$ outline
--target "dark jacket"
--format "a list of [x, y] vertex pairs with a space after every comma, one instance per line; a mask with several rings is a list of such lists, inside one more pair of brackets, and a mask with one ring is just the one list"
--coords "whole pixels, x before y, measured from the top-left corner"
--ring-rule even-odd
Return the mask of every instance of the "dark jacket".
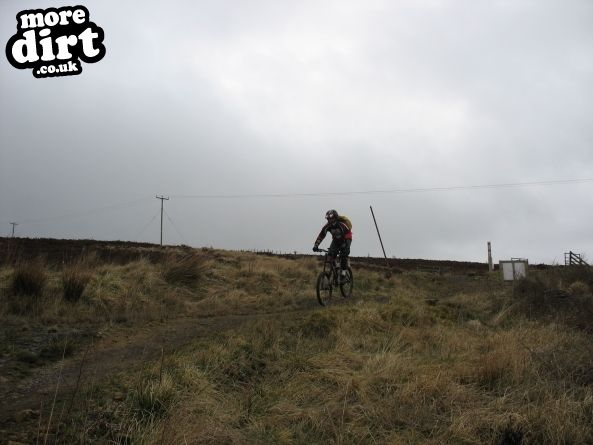
[[328, 232], [331, 233], [333, 240], [341, 241], [340, 240], [352, 239], [352, 233], [344, 223], [339, 221], [332, 225], [328, 223], [324, 225], [315, 242], [315, 246], [318, 246], [323, 240], [326, 236]]

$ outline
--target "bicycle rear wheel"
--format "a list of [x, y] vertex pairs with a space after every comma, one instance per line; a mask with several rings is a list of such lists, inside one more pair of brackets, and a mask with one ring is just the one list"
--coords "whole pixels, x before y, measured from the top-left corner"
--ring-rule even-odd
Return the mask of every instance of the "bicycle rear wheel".
[[341, 278], [340, 285], [340, 290], [343, 297], [346, 298], [350, 297], [352, 295], [353, 283], [353, 276], [352, 269], [349, 267], [347, 268], [345, 276], [339, 277]]
[[332, 296], [332, 291], [331, 274], [322, 272], [318, 275], [316, 287], [317, 298], [320, 305], [325, 306], [329, 304], [331, 300]]

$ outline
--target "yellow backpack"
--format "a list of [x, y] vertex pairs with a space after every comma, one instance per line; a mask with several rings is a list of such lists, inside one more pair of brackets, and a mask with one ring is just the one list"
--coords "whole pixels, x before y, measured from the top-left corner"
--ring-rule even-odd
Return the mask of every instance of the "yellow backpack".
[[338, 220], [347, 226], [349, 231], [353, 230], [352, 229], [352, 223], [349, 219], [348, 217], [341, 215], [338, 218]]

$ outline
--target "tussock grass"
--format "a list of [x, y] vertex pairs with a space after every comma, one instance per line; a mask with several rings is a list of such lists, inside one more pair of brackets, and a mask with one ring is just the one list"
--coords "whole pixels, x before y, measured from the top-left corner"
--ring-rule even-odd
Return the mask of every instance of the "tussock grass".
[[90, 264], [83, 261], [79, 261], [62, 269], [62, 275], [63, 297], [66, 301], [75, 303], [81, 299], [84, 291], [92, 276], [88, 268]]
[[47, 280], [47, 276], [44, 263], [40, 259], [29, 261], [21, 261], [17, 263], [12, 275], [10, 288], [13, 295], [18, 296], [28, 296], [36, 298], [40, 298], [42, 296]]
[[279, 258], [260, 256], [249, 253], [230, 253], [217, 260], [207, 260], [208, 268], [201, 286], [202, 291], [192, 308], [203, 315], [215, 315], [292, 310], [310, 306], [315, 300], [313, 285], [316, 271], [309, 270], [307, 266], [312, 259], [303, 262]]
[[23, 260], [18, 261], [12, 270], [6, 269], [2, 277], [4, 282], [0, 284], [1, 293], [0, 308], [0, 313], [25, 317], [35, 316], [42, 310], [42, 302], [45, 296], [48, 279], [45, 265], [42, 259], [39, 258], [27, 261]]
[[174, 401], [175, 397], [175, 393], [173, 380], [169, 374], [163, 374], [160, 379], [152, 378], [144, 379], [139, 381], [134, 389], [129, 393], [127, 402], [135, 419], [145, 422], [152, 421], [156, 418], [162, 417], [167, 413]]
[[519, 281], [516, 285], [513, 292], [513, 300], [515, 304], [514, 312], [528, 318], [536, 318], [549, 321], [558, 321], [568, 326], [573, 326], [593, 333], [593, 295], [589, 282], [591, 273], [590, 268], [578, 267], [553, 268], [549, 273], [539, 271]]
[[565, 267], [558, 267], [547, 270], [536, 270], [529, 274], [529, 276], [518, 281], [515, 287], [515, 296], [539, 299], [545, 298], [548, 293], [562, 293], [567, 291], [577, 282], [582, 294], [590, 295], [593, 290], [593, 268], [586, 266], [569, 266]]
[[[0, 337], [0, 351], [11, 351], [15, 348], [10, 344], [16, 341], [21, 349], [32, 349], [38, 355], [52, 336], [66, 334], [74, 330], [78, 331], [71, 347], [79, 351], [80, 342], [88, 342], [97, 331], [105, 332], [114, 324], [132, 326], [152, 321], [161, 321], [187, 313], [190, 302], [195, 298], [194, 290], [172, 286], [165, 282], [161, 274], [161, 266], [143, 259], [122, 265], [103, 263], [96, 259], [86, 257], [81, 260], [59, 267], [49, 267], [41, 263], [24, 263], [13, 266], [3, 267], [0, 271], [0, 323], [3, 327]], [[13, 293], [13, 282], [24, 283], [26, 278], [31, 276], [36, 284], [43, 282], [43, 291], [35, 291], [36, 296]], [[62, 356], [56, 352], [47, 355], [57, 360]], [[19, 283], [19, 289], [25, 286]]]
[[205, 262], [204, 257], [194, 252], [188, 252], [190, 253], [177, 254], [175, 253], [168, 256], [164, 265], [163, 276], [166, 282], [174, 285], [195, 286], [200, 280], [204, 273], [204, 266]]
[[568, 292], [571, 296], [576, 297], [580, 297], [584, 298], [591, 297], [591, 290], [588, 284], [582, 281], [578, 280], [571, 283], [568, 287]]

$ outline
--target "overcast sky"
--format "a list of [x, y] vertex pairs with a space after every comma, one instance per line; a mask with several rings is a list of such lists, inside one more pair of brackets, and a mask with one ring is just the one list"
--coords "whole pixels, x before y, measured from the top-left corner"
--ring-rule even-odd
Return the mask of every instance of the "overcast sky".
[[[522, 256], [533, 262], [563, 262], [563, 253], [572, 250], [593, 258], [593, 182], [433, 191], [424, 189], [593, 178], [593, 1], [516, 0], [282, 1], [89, 1], [84, 2], [92, 20], [105, 31], [106, 56], [96, 64], [84, 64], [82, 75], [37, 80], [30, 71], [13, 68], [2, 53], [0, 65], [0, 235], [9, 235], [14, 220], [18, 236], [133, 240], [159, 242], [160, 202], [154, 195], [166, 195], [165, 243], [224, 248], [309, 252], [330, 207], [350, 217], [354, 225], [353, 255], [382, 254], [368, 206], [373, 205], [388, 256], [486, 261], [486, 242], [492, 241], [494, 261]], [[16, 14], [22, 10], [70, 5], [42, 0], [3, 0], [0, 4], [0, 34], [3, 46], [16, 31]], [[203, 198], [199, 195], [308, 194], [389, 190], [397, 192], [319, 196]]]

